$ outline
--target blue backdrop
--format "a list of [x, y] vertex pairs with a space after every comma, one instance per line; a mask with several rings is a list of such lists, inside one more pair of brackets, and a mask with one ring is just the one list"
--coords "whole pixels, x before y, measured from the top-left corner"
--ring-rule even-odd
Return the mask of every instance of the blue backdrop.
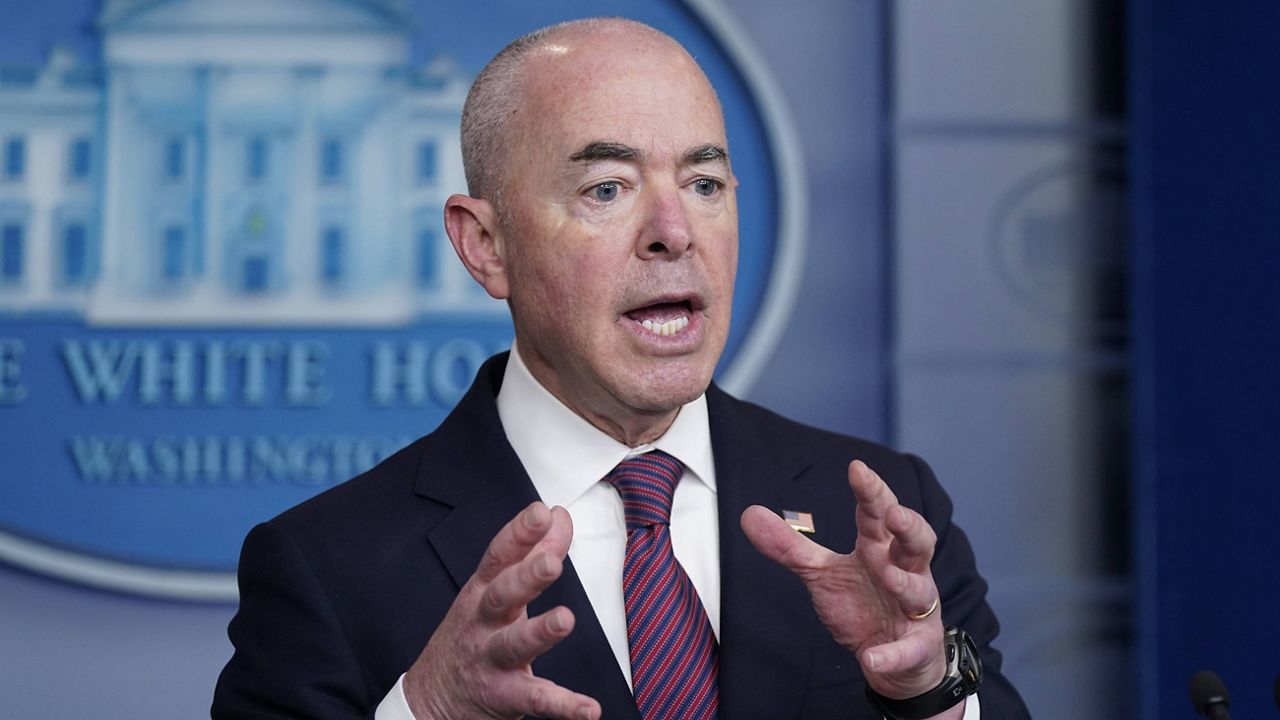
[[1280, 249], [1276, 228], [1280, 226], [1280, 105], [1271, 96], [1280, 65], [1274, 42], [1280, 29], [1280, 7], [1268, 2], [1221, 4], [1133, 0], [1131, 48], [1133, 120], [1134, 415], [1140, 598], [1137, 614], [1145, 719], [1194, 717], [1187, 700], [1187, 683], [1196, 670], [1215, 669], [1231, 691], [1233, 717], [1273, 717], [1272, 683], [1280, 672], [1280, 618], [1273, 608], [1280, 595], [1280, 521], [1280, 441], [1280, 386], [1275, 363], [1280, 351]]

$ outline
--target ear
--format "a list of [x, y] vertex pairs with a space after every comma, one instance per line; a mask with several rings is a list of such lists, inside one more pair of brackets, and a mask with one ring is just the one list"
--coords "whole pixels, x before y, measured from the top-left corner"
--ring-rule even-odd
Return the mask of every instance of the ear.
[[489, 201], [468, 196], [455, 194], [449, 197], [444, 207], [444, 222], [446, 231], [457, 254], [473, 278], [495, 299], [505, 299], [510, 295], [505, 263], [505, 249], [501, 226], [494, 207]]

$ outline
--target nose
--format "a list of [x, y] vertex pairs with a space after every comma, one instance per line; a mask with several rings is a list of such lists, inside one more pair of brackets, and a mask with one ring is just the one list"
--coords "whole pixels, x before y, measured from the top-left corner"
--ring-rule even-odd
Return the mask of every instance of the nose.
[[642, 227], [637, 239], [637, 252], [642, 259], [680, 259], [693, 250], [692, 228], [676, 188], [670, 191], [651, 195]]

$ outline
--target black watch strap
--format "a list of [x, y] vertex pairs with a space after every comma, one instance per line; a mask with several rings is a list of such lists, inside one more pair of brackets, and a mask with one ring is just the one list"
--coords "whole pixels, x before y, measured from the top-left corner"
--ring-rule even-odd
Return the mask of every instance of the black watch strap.
[[947, 658], [947, 671], [941, 683], [933, 689], [921, 695], [904, 699], [892, 699], [880, 695], [867, 686], [867, 695], [872, 704], [889, 720], [925, 720], [953, 707], [978, 690], [982, 677], [982, 667], [975, 642], [961, 629], [954, 627], [947, 630], [944, 639]]

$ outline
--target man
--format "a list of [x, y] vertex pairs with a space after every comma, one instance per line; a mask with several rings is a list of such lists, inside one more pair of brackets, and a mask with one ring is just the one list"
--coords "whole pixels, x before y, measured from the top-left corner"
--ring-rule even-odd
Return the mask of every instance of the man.
[[[922, 462], [872, 444], [805, 428], [724, 395], [710, 381], [729, 329], [737, 246], [735, 186], [719, 104], [705, 76], [681, 46], [652, 28], [625, 20], [588, 20], [541, 30], [510, 45], [480, 74], [463, 110], [463, 147], [470, 195], [448, 199], [445, 226], [462, 262], [491, 296], [508, 301], [515, 328], [514, 350], [485, 364], [471, 390], [441, 427], [373, 470], [260, 526], [247, 538], [240, 568], [241, 608], [228, 631], [237, 649], [215, 692], [214, 717], [580, 717], [868, 718], [879, 717], [1026, 717], [989, 644], [998, 629], [964, 534], [949, 524], [950, 503]], [[987, 669], [979, 696], [949, 673], [943, 618], [971, 633]], [[636, 521], [633, 479], [666, 476], [659, 521]], [[839, 554], [801, 535], [777, 514], [786, 508], [811, 512], [792, 521]], [[680, 639], [651, 653], [646, 632]], [[658, 566], [670, 582], [648, 582]]]

